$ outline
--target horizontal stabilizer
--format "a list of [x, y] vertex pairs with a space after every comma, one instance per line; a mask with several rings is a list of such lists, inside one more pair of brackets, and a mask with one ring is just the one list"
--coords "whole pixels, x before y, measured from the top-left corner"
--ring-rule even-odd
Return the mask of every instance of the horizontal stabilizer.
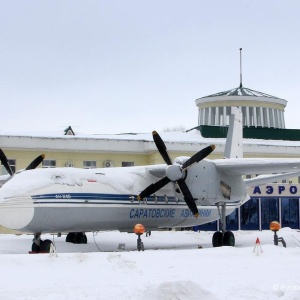
[[288, 159], [276, 158], [242, 158], [238, 159], [218, 159], [210, 161], [214, 163], [217, 169], [218, 170], [229, 176], [245, 175], [268, 174], [281, 174], [285, 172], [289, 173], [293, 173], [300, 172], [300, 160], [298, 159], [286, 158]]
[[295, 177], [300, 176], [300, 171], [298, 172], [294, 172], [281, 174], [267, 175], [260, 175], [254, 178], [244, 180], [247, 187], [248, 186], [256, 186], [264, 184], [266, 184], [279, 180], [294, 178]]

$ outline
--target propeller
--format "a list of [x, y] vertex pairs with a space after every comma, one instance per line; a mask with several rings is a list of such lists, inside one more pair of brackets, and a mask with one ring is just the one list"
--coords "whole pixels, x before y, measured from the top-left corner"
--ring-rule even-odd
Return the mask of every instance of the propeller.
[[153, 194], [160, 189], [170, 182], [175, 182], [177, 183], [187, 205], [194, 215], [196, 217], [200, 216], [199, 215], [197, 207], [193, 197], [184, 179], [183, 180], [184, 175], [183, 171], [190, 167], [195, 163], [197, 163], [206, 157], [215, 149], [215, 145], [211, 145], [201, 150], [188, 159], [186, 162], [181, 165], [177, 164], [173, 164], [168, 154], [165, 144], [157, 132], [153, 131], [152, 133], [154, 141], [160, 154], [168, 166], [166, 170], [166, 176], [161, 179], [145, 188], [138, 196], [138, 200], [145, 198]]
[[[12, 176], [14, 175], [14, 173], [11, 168], [9, 164], [8, 160], [6, 156], [2, 150], [1, 148], [0, 151], [0, 160], [2, 164], [5, 168], [11, 177]], [[37, 157], [29, 164], [25, 170], [29, 170], [34, 169], [42, 162], [46, 155], [42, 154]]]
[[29, 170], [34, 169], [44, 160], [45, 156], [45, 154], [42, 154], [40, 155], [33, 160], [27, 167], [25, 170]]
[[0, 151], [0, 159], [2, 164], [5, 168], [11, 177], [13, 174], [13, 172], [8, 162], [8, 160], [6, 156], [2, 150], [1, 148]]

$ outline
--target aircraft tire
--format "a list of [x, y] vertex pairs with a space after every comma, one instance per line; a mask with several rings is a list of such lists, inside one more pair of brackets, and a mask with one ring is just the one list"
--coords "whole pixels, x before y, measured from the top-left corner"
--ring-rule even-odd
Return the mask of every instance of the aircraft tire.
[[46, 252], [50, 253], [48, 252], [50, 252], [50, 248], [52, 243], [52, 241], [48, 239], [47, 240], [41, 241], [41, 251]]
[[73, 243], [76, 244], [80, 244], [82, 235], [82, 233], [78, 233], [76, 232], [74, 236], [74, 238]]
[[66, 237], [66, 242], [73, 243], [74, 243], [75, 237], [75, 233], [71, 232], [72, 233], [68, 233]]
[[228, 231], [224, 233], [223, 240], [223, 245], [226, 246], [232, 246], [232, 248], [235, 244], [235, 239], [234, 234], [230, 231]]
[[87, 244], [87, 237], [85, 233], [81, 232], [70, 232], [72, 233], [68, 233], [66, 237], [66, 242], [77, 244]]
[[87, 244], [87, 238], [85, 233], [81, 232], [76, 232], [78, 233], [74, 233], [74, 237], [73, 242], [75, 244]]
[[82, 242], [82, 244], [87, 244], [87, 237], [85, 233], [83, 233]]
[[213, 247], [219, 247], [223, 246], [223, 233], [219, 231], [218, 231], [214, 233], [212, 239], [212, 243]]
[[32, 244], [32, 252], [34, 252], [39, 253], [41, 250], [40, 246], [38, 246], [34, 241]]

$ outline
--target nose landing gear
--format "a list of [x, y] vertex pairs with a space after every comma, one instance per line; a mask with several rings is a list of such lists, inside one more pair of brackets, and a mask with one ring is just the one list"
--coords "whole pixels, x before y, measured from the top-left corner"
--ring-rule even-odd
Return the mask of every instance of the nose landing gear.
[[31, 253], [49, 253], [51, 247], [52, 241], [48, 239], [44, 240], [41, 239], [41, 233], [35, 233], [34, 236], [32, 246], [32, 251], [28, 252]]

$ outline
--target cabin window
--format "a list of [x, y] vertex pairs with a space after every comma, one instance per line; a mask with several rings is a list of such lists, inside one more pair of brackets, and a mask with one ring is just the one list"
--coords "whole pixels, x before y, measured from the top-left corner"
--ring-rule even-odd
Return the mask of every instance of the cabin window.
[[122, 167], [129, 167], [134, 166], [134, 162], [122, 162]]
[[55, 168], [56, 166], [56, 160], [43, 160], [42, 164], [42, 168]]
[[86, 169], [92, 169], [96, 168], [96, 161], [83, 161], [83, 168]]

